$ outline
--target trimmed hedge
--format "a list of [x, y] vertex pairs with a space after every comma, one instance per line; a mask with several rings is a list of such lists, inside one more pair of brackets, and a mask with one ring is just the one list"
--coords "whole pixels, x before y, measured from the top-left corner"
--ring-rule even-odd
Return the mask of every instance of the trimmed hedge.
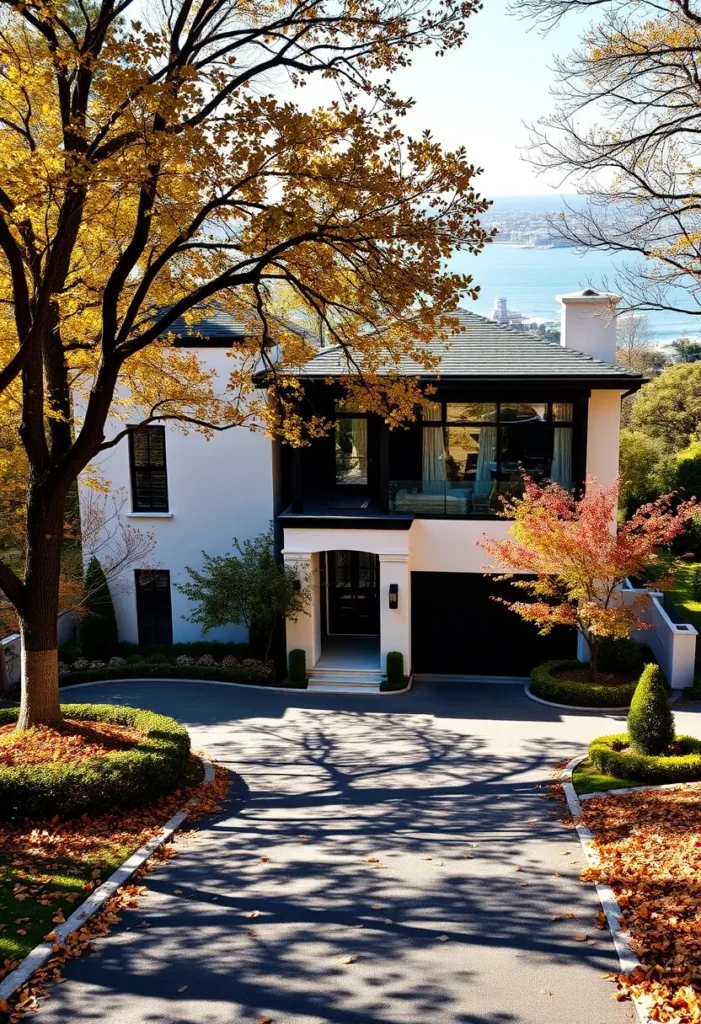
[[627, 723], [632, 748], [639, 754], [648, 755], [661, 755], [674, 740], [675, 732], [674, 716], [670, 708], [667, 689], [663, 681], [661, 671], [657, 665], [648, 665], [643, 671], [630, 706]]
[[[190, 740], [187, 730], [171, 718], [136, 708], [95, 704], [63, 704], [62, 711], [65, 717], [86, 721], [107, 722], [132, 727], [145, 733], [144, 739], [133, 748], [95, 757], [75, 766], [59, 762], [48, 764], [0, 767], [0, 817], [4, 819], [18, 818], [41, 819], [57, 815], [64, 817], [100, 813], [115, 807], [126, 809], [150, 803], [176, 789], [183, 781], [189, 764]], [[16, 722], [19, 708], [0, 709], [0, 726]]]
[[219, 660], [228, 655], [234, 656], [241, 660], [252, 657], [251, 644], [243, 642], [202, 641], [176, 643], [169, 645], [142, 645], [134, 643], [120, 642], [117, 647], [117, 654], [123, 657], [138, 655], [145, 659], [158, 655], [163, 655], [170, 659], [182, 655], [186, 655], [196, 658], [206, 655], [210, 655]]
[[402, 652], [392, 651], [387, 654], [386, 659], [386, 681], [389, 688], [398, 688], [405, 685], [404, 666], [404, 660]]
[[245, 683], [262, 686], [277, 685], [270, 677], [267, 671], [245, 666], [238, 666], [227, 669], [216, 666], [177, 666], [159, 663], [138, 662], [120, 666], [110, 666], [69, 672], [59, 677], [59, 686], [65, 686], [86, 682], [94, 682], [113, 679], [174, 678]]
[[633, 780], [640, 783], [660, 784], [701, 780], [701, 741], [689, 736], [677, 736], [675, 742], [679, 744], [683, 753], [679, 755], [666, 756], [662, 755], [654, 756], [635, 753], [630, 746], [630, 737], [626, 734], [613, 734], [595, 739], [589, 746], [589, 758], [600, 771], [620, 779]]
[[289, 681], [296, 686], [306, 686], [307, 682], [306, 657], [306, 652], [302, 649], [295, 649], [290, 652], [288, 657], [289, 675]]
[[587, 664], [574, 660], [552, 660], [532, 669], [530, 689], [532, 694], [544, 700], [566, 705], [597, 708], [601, 707], [614, 708], [627, 706], [632, 699], [638, 680], [617, 686], [607, 686], [580, 682], [555, 677], [554, 673], [565, 670], [586, 668]]

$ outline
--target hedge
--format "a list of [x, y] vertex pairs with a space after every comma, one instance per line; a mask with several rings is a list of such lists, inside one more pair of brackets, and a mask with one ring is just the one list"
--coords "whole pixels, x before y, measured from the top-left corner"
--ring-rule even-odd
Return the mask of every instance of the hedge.
[[626, 706], [630, 703], [636, 688], [638, 680], [616, 686], [611, 686], [573, 681], [560, 677], [555, 677], [554, 673], [564, 670], [586, 668], [588, 664], [573, 660], [553, 660], [535, 667], [531, 673], [530, 691], [533, 695], [550, 702], [574, 706], [616, 708]]
[[267, 671], [245, 666], [238, 666], [227, 669], [216, 666], [177, 666], [165, 664], [140, 662], [142, 663], [72, 671], [60, 676], [59, 685], [66, 686], [79, 683], [118, 679], [174, 678], [245, 683], [263, 686], [276, 684], [272, 682]]
[[[61, 709], [65, 717], [80, 720], [112, 723], [132, 727], [144, 733], [144, 739], [134, 747], [93, 758], [76, 765], [61, 763], [0, 767], [0, 818], [39, 819], [56, 816], [66, 817], [104, 812], [114, 807], [126, 809], [147, 804], [173, 791], [182, 783], [189, 764], [190, 740], [187, 730], [171, 718], [138, 708], [96, 704], [64, 704]], [[19, 708], [0, 709], [0, 726], [16, 722]]]
[[[186, 655], [197, 658], [207, 654], [221, 661], [226, 655], [231, 655], [241, 660], [252, 656], [250, 643], [241, 642], [199, 641], [176, 643], [168, 645], [142, 645], [135, 643], [119, 642], [116, 648], [116, 654], [126, 658], [136, 656], [145, 659], [160, 655], [170, 658]], [[71, 661], [80, 655], [77, 642], [71, 641], [59, 647], [59, 660]], [[105, 661], [111, 655], [101, 652], [93, 656]]]
[[613, 734], [595, 739], [589, 746], [589, 758], [601, 772], [623, 779], [631, 779], [641, 783], [660, 784], [701, 780], [701, 741], [689, 736], [677, 736], [675, 742], [682, 748], [683, 754], [670, 756], [660, 755], [656, 756], [637, 754], [629, 747], [630, 741], [628, 734]]

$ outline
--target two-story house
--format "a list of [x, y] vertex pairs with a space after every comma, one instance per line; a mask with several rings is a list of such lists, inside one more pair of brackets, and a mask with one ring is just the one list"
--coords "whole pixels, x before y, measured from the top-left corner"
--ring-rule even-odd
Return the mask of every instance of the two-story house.
[[[99, 466], [113, 487], [131, 495], [126, 516], [146, 523], [156, 538], [150, 565], [136, 570], [133, 586], [115, 588], [118, 621], [123, 639], [158, 642], [196, 639], [198, 629], [186, 621], [187, 602], [172, 585], [185, 577], [185, 565], [200, 565], [202, 548], [212, 555], [231, 550], [231, 537], [246, 538], [262, 532], [275, 517], [282, 557], [312, 581], [311, 613], [287, 625], [287, 649], [303, 648], [316, 684], [379, 680], [389, 651], [403, 652], [406, 672], [466, 677], [522, 677], [537, 663], [553, 656], [575, 656], [575, 637], [566, 631], [543, 638], [496, 599], [510, 586], [485, 575], [486, 555], [478, 544], [483, 534], [503, 535], [509, 524], [496, 516], [500, 496], [518, 487], [522, 469], [537, 478], [551, 478], [568, 487], [583, 486], [588, 477], [609, 484], [617, 475], [621, 398], [641, 386], [644, 378], [615, 364], [615, 324], [611, 315], [613, 297], [589, 290], [562, 297], [562, 344], [549, 343], [468, 312], [458, 312], [461, 330], [434, 345], [439, 365], [430, 374], [408, 360], [398, 372], [419, 376], [436, 389], [419, 420], [391, 431], [379, 416], [359, 412], [343, 400], [343, 379], [350, 372], [341, 348], [325, 346], [297, 372], [315, 410], [335, 422], [331, 434], [295, 450], [240, 428], [207, 440], [153, 425], [143, 429]], [[203, 337], [179, 342], [194, 345], [207, 363], [225, 376], [224, 348], [236, 344], [236, 331], [220, 323], [218, 332], [197, 327]], [[240, 638], [240, 627], [212, 634], [214, 638]]]

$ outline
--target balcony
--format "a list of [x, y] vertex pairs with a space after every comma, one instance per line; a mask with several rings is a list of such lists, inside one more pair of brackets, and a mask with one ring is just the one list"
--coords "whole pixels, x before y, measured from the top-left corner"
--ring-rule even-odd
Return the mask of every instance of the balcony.
[[[416, 517], [460, 517], [489, 518], [502, 510], [504, 501], [523, 494], [523, 484], [521, 480], [476, 482], [468, 481], [390, 481], [389, 515], [412, 515]], [[570, 491], [574, 485], [570, 482], [563, 482], [559, 485]]]

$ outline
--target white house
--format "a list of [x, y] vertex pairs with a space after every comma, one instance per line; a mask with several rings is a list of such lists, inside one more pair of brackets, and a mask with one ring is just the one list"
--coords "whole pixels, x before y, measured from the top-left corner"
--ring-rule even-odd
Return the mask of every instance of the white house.
[[[562, 296], [562, 344], [551, 344], [465, 311], [458, 313], [463, 331], [434, 346], [441, 359], [437, 374], [407, 362], [399, 371], [429, 380], [438, 389], [422, 420], [391, 432], [379, 417], [352, 411], [338, 402], [347, 368], [341, 349], [324, 346], [299, 373], [316, 410], [336, 420], [333, 434], [297, 450], [240, 427], [207, 439], [193, 432], [186, 436], [167, 425], [145, 427], [104, 455], [97, 467], [112, 489], [128, 497], [122, 515], [154, 535], [155, 544], [145, 565], [130, 569], [131, 578], [114, 590], [121, 639], [155, 643], [199, 639], [198, 629], [187, 621], [188, 603], [173, 585], [186, 578], [185, 566], [201, 566], [201, 550], [213, 555], [231, 550], [231, 540], [254, 537], [275, 520], [283, 559], [309, 573], [315, 593], [310, 613], [287, 625], [287, 649], [303, 648], [316, 682], [380, 678], [388, 651], [402, 651], [407, 672], [465, 676], [520, 677], [549, 656], [575, 654], [575, 638], [567, 632], [543, 638], [492, 598], [505, 586], [484, 577], [481, 535], [503, 535], [509, 524], [495, 517], [498, 496], [518, 484], [521, 465], [537, 477], [549, 477], [571, 486], [592, 477], [606, 485], [617, 474], [621, 397], [641, 387], [643, 377], [615, 364], [615, 324], [611, 315], [617, 297], [590, 291]], [[226, 380], [230, 368], [226, 353], [241, 335], [222, 319], [197, 326], [203, 338], [181, 338]], [[241, 639], [245, 635], [239, 626], [211, 633], [211, 639]]]

